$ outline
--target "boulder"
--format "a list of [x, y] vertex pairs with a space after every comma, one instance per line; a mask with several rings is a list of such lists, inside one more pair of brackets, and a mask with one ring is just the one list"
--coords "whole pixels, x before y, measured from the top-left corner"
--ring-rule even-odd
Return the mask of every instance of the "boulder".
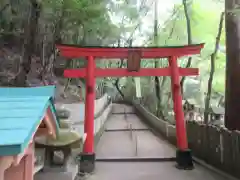
[[43, 137], [37, 137], [35, 141], [37, 144], [48, 147], [63, 147], [70, 146], [71, 149], [78, 148], [81, 146], [82, 142], [82, 138], [77, 132], [67, 129], [60, 129], [58, 135], [56, 139], [52, 138], [51, 136]]
[[60, 108], [56, 108], [56, 113], [58, 118], [61, 119], [68, 119], [70, 116], [70, 111], [62, 107], [58, 107]]

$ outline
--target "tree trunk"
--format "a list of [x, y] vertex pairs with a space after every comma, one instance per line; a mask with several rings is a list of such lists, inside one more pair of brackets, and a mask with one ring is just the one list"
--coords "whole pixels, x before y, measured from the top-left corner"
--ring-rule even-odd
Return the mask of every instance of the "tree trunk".
[[[164, 119], [164, 116], [163, 111], [161, 106], [162, 106], [161, 88], [161, 85], [160, 78], [157, 76], [154, 77], [155, 87], [155, 93], [157, 98], [156, 111], [157, 112], [156, 115], [161, 118]], [[158, 0], [155, 0], [154, 13], [154, 45], [157, 46], [158, 46]], [[160, 67], [160, 63], [159, 59], [155, 59], [154, 66], [155, 68], [159, 68]]]
[[62, 43], [61, 32], [63, 28], [64, 24], [64, 18], [66, 15], [66, 0], [63, 0], [61, 10], [61, 14], [56, 25], [56, 29], [54, 34], [55, 38], [54, 36], [55, 39], [54, 48], [56, 43], [60, 44]]
[[211, 60], [210, 73], [209, 77], [207, 90], [207, 94], [205, 98], [205, 106], [204, 119], [204, 123], [207, 124], [209, 123], [209, 112], [211, 105], [210, 107], [211, 102], [212, 88], [212, 83], [214, 78], [215, 68], [215, 60], [216, 60], [219, 47], [219, 42], [220, 44], [221, 37], [223, 26], [224, 17], [224, 13], [221, 13], [220, 20], [219, 24], [218, 31], [216, 38], [215, 46], [214, 51], [211, 56]]
[[[185, 20], [186, 18], [187, 37], [188, 45], [191, 45], [192, 43], [192, 35], [191, 20], [189, 10], [188, 8], [192, 5], [192, 1], [190, 2], [187, 0], [183, 0], [182, 3], [184, 8]], [[183, 76], [180, 82], [181, 89], [182, 95], [184, 91], [183, 90], [184, 82], [186, 78], [186, 76]], [[192, 58], [193, 57], [189, 57], [187, 61], [186, 68], [189, 68], [191, 66]]]
[[[115, 86], [119, 94], [120, 94], [123, 100], [125, 98], [124, 94], [121, 89], [119, 85], [120, 78], [117, 78], [115, 82], [114, 81], [114, 86]], [[120, 63], [118, 68], [123, 68], [124, 64], [124, 59], [120, 59]], [[118, 47], [121, 47], [121, 39], [119, 39], [118, 42]], [[130, 47], [131, 45], [132, 40], [130, 43]]]
[[240, 106], [240, 99], [239, 101], [240, 93], [240, 82], [239, 84], [240, 76], [240, 61], [239, 63], [240, 57], [240, 40], [239, 36], [240, 32], [240, 28], [239, 24], [240, 20], [240, 15], [237, 11], [237, 13], [230, 13], [233, 12], [234, 8], [240, 5], [240, 0], [226, 0], [225, 2], [226, 22], [226, 54], [227, 58], [226, 63], [226, 89], [225, 94], [226, 98], [225, 105], [225, 125], [228, 129], [233, 130], [240, 130], [240, 122], [239, 118]]
[[31, 63], [32, 55], [34, 54], [35, 50], [35, 41], [36, 33], [38, 22], [39, 16], [40, 18], [41, 6], [40, 1], [34, 0], [30, 0], [31, 7], [30, 8], [30, 12], [29, 21], [26, 26], [25, 29], [25, 37], [26, 41], [24, 45], [24, 50], [22, 62], [19, 70], [19, 73], [16, 79], [16, 86], [21, 87], [27, 86], [26, 85], [27, 75], [29, 72], [31, 68]]

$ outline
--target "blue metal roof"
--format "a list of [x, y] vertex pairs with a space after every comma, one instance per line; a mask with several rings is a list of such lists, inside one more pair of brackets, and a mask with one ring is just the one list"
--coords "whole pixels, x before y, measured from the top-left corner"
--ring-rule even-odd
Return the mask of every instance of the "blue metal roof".
[[55, 90], [55, 86], [43, 86], [45, 87], [21, 88], [0, 88], [0, 150], [0, 155], [14, 155], [22, 153], [29, 143], [38, 126], [41, 122], [43, 118], [48, 107], [50, 107], [53, 113], [57, 126], [58, 126], [55, 108], [52, 101], [54, 94]]

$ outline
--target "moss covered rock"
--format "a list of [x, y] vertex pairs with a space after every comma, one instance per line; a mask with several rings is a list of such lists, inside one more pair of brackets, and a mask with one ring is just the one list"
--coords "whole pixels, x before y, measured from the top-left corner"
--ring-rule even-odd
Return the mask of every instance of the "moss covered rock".
[[70, 116], [70, 111], [67, 110], [62, 108], [57, 108], [56, 111], [57, 117], [60, 119], [68, 119]]
[[63, 120], [60, 120], [59, 125], [61, 129], [69, 129], [71, 127], [69, 123]]
[[70, 129], [60, 129], [57, 138], [55, 139], [49, 136], [47, 137], [37, 137], [35, 141], [37, 144], [41, 144], [41, 145], [57, 147], [64, 146], [70, 146], [72, 148], [78, 148], [82, 146], [82, 138], [77, 132], [69, 130]]

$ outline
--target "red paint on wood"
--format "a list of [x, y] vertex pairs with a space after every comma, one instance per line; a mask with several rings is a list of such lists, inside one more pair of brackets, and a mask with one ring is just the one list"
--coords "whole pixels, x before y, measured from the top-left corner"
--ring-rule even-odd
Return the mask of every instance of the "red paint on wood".
[[180, 150], [184, 150], [188, 149], [188, 144], [187, 140], [185, 123], [184, 118], [184, 114], [182, 104], [182, 99], [180, 81], [178, 67], [177, 62], [177, 58], [173, 56], [174, 57], [170, 57], [169, 62], [169, 63], [171, 70], [171, 76], [172, 94], [174, 106], [174, 110], [175, 118], [176, 123], [177, 145]]
[[197, 45], [185, 46], [167, 47], [163, 47], [157, 48], [159, 47], [151, 48], [138, 47], [134, 48], [118, 48], [104, 47], [100, 48], [88, 47], [89, 48], [83, 47], [77, 47], [66, 45], [57, 45], [57, 48], [61, 51], [61, 55], [65, 57], [70, 59], [72, 58], [87, 57], [90, 55], [95, 57], [96, 58], [128, 58], [129, 51], [136, 51], [141, 52], [142, 58], [159, 58], [164, 57], [175, 56], [179, 57], [188, 55], [199, 54], [204, 45], [205, 44], [199, 44]]
[[91, 56], [89, 56], [87, 63], [86, 83], [87, 89], [85, 107], [85, 116], [84, 127], [84, 131], [87, 135], [84, 145], [84, 150], [83, 148], [84, 153], [94, 153], [94, 109], [95, 91], [95, 76], [94, 78], [95, 65], [94, 58]]
[[[153, 68], [144, 68], [140, 69], [138, 72], [132, 71], [134, 72], [129, 72], [128, 69], [122, 68], [124, 69], [114, 68], [110, 68], [106, 69], [96, 68], [95, 71], [94, 76], [97, 77], [114, 77], [133, 76], [171, 76], [171, 69], [169, 68], [157, 68], [159, 69]], [[70, 78], [77, 78], [82, 77], [82, 78], [86, 77], [86, 72], [85, 68], [80, 68], [82, 69], [68, 69], [64, 71], [64, 76]], [[179, 68], [179, 75], [182, 76], [195, 76], [199, 75], [199, 71], [198, 68]]]

